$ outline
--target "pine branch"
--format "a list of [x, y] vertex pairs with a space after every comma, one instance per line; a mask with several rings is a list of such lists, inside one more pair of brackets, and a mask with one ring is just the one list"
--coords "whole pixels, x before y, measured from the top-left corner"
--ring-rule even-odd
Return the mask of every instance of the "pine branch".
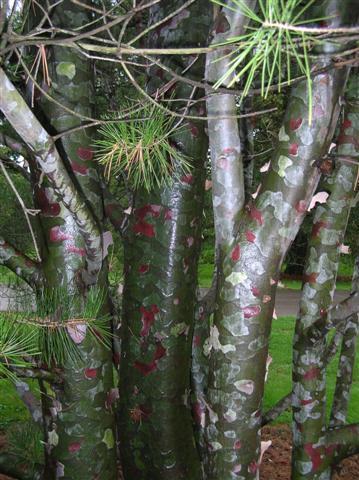
[[21, 253], [1, 237], [0, 238], [0, 264], [6, 266], [33, 288], [39, 287], [43, 281], [41, 264], [37, 263], [27, 256]]

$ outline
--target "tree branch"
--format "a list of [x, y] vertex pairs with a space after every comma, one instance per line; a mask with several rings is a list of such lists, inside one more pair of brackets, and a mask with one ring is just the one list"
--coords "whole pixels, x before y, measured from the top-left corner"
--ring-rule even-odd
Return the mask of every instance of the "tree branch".
[[3, 93], [0, 100], [0, 107], [7, 119], [34, 153], [36, 161], [40, 168], [47, 176], [50, 183], [66, 208], [70, 211], [85, 241], [87, 265], [86, 272], [83, 272], [84, 280], [86, 284], [96, 283], [97, 276], [102, 266], [103, 254], [101, 233], [91, 213], [73, 183], [54, 144], [52, 137], [45, 130], [34, 115], [22, 97], [8, 78], [4, 71], [0, 68], [0, 85]]
[[0, 236], [0, 265], [6, 266], [33, 288], [41, 285], [42, 281], [42, 273], [41, 264], [34, 261], [29, 257], [21, 253], [8, 243]]

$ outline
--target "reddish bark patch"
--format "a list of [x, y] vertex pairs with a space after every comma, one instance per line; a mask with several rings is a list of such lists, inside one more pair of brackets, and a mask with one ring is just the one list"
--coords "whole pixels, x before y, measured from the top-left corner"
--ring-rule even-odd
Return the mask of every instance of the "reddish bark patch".
[[252, 232], [253, 231], [247, 230], [245, 234], [246, 236], [246, 240], [249, 242], [254, 243], [256, 239], [256, 235]]
[[235, 450], [239, 450], [242, 446], [242, 444], [240, 440], [236, 440], [234, 443], [234, 448]]
[[37, 192], [37, 202], [42, 214], [45, 216], [54, 217], [59, 215], [61, 208], [59, 203], [50, 203], [47, 197], [46, 192], [42, 189]]
[[97, 369], [95, 368], [87, 368], [84, 370], [84, 374], [85, 378], [89, 379], [93, 379], [97, 377]]
[[254, 285], [251, 289], [253, 295], [257, 297], [260, 295], [260, 290], [255, 286]]
[[301, 200], [296, 204], [295, 208], [298, 213], [302, 214], [306, 212], [307, 208], [307, 202], [305, 200]]
[[230, 28], [230, 25], [226, 17], [223, 13], [224, 12], [220, 12], [216, 17], [214, 25], [214, 31], [216, 34], [223, 33], [227, 32]]
[[319, 377], [321, 371], [320, 370], [318, 367], [314, 367], [310, 369], [303, 375], [304, 380], [308, 381], [313, 380]]
[[138, 268], [139, 273], [143, 274], [148, 272], [150, 267], [148, 264], [142, 264], [141, 266], [140, 264], [139, 270]]
[[204, 426], [205, 424], [205, 407], [201, 402], [197, 401], [193, 404], [192, 409], [193, 417], [196, 424], [200, 426]]
[[312, 231], [312, 235], [314, 238], [318, 237], [319, 233], [322, 228], [324, 228], [328, 227], [328, 223], [323, 221], [317, 221], [313, 226]]
[[298, 144], [296, 143], [292, 143], [294, 144], [290, 144], [289, 149], [289, 154], [295, 156], [298, 154]]
[[304, 275], [303, 277], [303, 281], [307, 283], [313, 284], [316, 283], [317, 278], [319, 274], [315, 272], [312, 272], [312, 273]]
[[142, 328], [140, 334], [143, 337], [148, 336], [149, 334], [150, 329], [154, 322], [155, 318], [155, 315], [160, 312], [159, 311], [158, 307], [155, 305], [150, 305], [152, 306], [148, 309], [142, 306], [140, 307], [140, 311], [142, 315], [141, 319], [142, 323]]
[[240, 256], [240, 246], [238, 243], [234, 248], [231, 253], [231, 258], [233, 262], [237, 262], [239, 260]]
[[258, 305], [254, 305], [252, 306], [248, 306], [243, 308], [244, 318], [251, 318], [257, 316], [261, 311], [261, 307]]
[[69, 443], [68, 449], [69, 453], [73, 454], [78, 452], [81, 448], [81, 443], [79, 442], [74, 442], [70, 444]]
[[135, 361], [134, 363], [134, 367], [138, 370], [145, 376], [149, 375], [151, 373], [157, 369], [157, 363], [154, 361], [148, 364], [141, 362]]
[[188, 123], [188, 124], [190, 131], [192, 137], [197, 138], [199, 135], [199, 130], [197, 126], [191, 122]]
[[154, 217], [158, 217], [160, 213], [161, 207], [160, 205], [151, 204], [147, 204], [142, 207], [135, 210], [136, 218], [137, 216], [140, 220], [144, 220], [144, 218], [148, 215], [150, 215]]
[[145, 236], [149, 238], [151, 238], [155, 236], [155, 230], [153, 225], [143, 220], [138, 221], [133, 227], [133, 230], [135, 234], [137, 234]]
[[290, 130], [294, 131], [298, 129], [302, 124], [302, 120], [303, 121], [301, 117], [297, 117], [299, 118], [294, 118], [290, 119], [289, 126]]
[[323, 460], [320, 455], [324, 452], [323, 451], [322, 447], [313, 448], [313, 444], [309, 443], [304, 445], [304, 450], [310, 458], [310, 459], [312, 463], [312, 470], [313, 472], [317, 471], [319, 467], [320, 467]]
[[342, 126], [342, 128], [345, 129], [350, 128], [352, 126], [352, 122], [347, 118], [343, 121]]
[[262, 214], [254, 205], [250, 205], [248, 206], [249, 212], [250, 218], [251, 218], [256, 221], [259, 225], [263, 225], [263, 219]]
[[185, 175], [181, 177], [181, 181], [184, 183], [188, 184], [192, 184], [193, 182], [193, 176], [189, 174], [187, 175]]
[[[289, 425], [277, 425], [273, 426], [267, 426], [262, 429], [262, 441], [272, 440], [272, 446], [264, 453], [263, 460], [260, 466], [260, 480], [291, 480], [291, 449], [292, 437]], [[336, 467], [332, 480], [352, 480], [359, 477], [359, 454], [345, 460]]]
[[201, 344], [201, 337], [198, 335], [194, 335], [193, 339], [193, 343], [194, 347], [199, 347]]
[[93, 159], [94, 153], [92, 149], [87, 147], [79, 147], [77, 150], [77, 154], [79, 158], [85, 161], [89, 161]]
[[166, 209], [164, 216], [164, 218], [167, 222], [168, 221], [173, 219], [173, 213], [171, 209]]
[[61, 230], [60, 226], [56, 226], [51, 228], [49, 234], [49, 238], [50, 242], [55, 243], [73, 239], [73, 237], [72, 236], [61, 231]]
[[72, 160], [71, 165], [73, 172], [74, 172], [81, 175], [87, 175], [87, 174], [89, 170], [87, 166], [85, 165], [83, 165]]
[[84, 248], [81, 248], [74, 245], [70, 245], [66, 247], [66, 251], [73, 254], [78, 255], [82, 257], [84, 257], [86, 254], [86, 252]]
[[162, 358], [166, 355], [166, 348], [160, 343], [158, 343], [154, 354], [154, 361], [160, 360]]
[[235, 148], [231, 147], [228, 147], [223, 149], [223, 154], [228, 155], [234, 154], [236, 152]]

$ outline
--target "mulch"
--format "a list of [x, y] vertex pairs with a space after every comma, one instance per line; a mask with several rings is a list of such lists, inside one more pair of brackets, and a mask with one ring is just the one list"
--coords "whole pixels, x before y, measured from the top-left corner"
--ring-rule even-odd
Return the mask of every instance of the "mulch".
[[[260, 471], [260, 480], [290, 480], [291, 470], [291, 452], [292, 444], [291, 431], [289, 425], [275, 425], [271, 426], [267, 426], [262, 429], [262, 440], [266, 441], [271, 440], [272, 444], [264, 455]], [[337, 466], [334, 474], [331, 480], [354, 480], [359, 479], [359, 454], [346, 459]]]
[[[275, 425], [273, 426], [267, 426], [262, 429], [262, 440], [266, 441], [271, 440], [272, 444], [264, 454], [262, 463], [260, 469], [260, 480], [290, 480], [291, 470], [291, 433], [289, 425]], [[359, 479], [359, 454], [346, 459], [337, 466], [332, 480], [352, 480]], [[4, 446], [5, 438], [0, 435], [0, 450]], [[13, 480], [8, 477], [0, 474], [0, 480]]]

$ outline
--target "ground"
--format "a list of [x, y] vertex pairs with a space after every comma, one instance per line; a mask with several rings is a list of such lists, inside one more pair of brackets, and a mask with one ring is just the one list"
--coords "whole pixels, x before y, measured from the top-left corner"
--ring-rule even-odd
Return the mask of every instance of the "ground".
[[[289, 425], [283, 424], [284, 425], [265, 426], [262, 431], [262, 439], [266, 441], [271, 439], [272, 445], [264, 455], [261, 467], [260, 480], [290, 480], [291, 464], [291, 434]], [[333, 480], [352, 480], [359, 479], [359, 454], [343, 461], [338, 467], [332, 479]]]
[[[261, 467], [260, 480], [290, 480], [291, 460], [291, 433], [288, 425], [284, 424], [282, 425], [267, 426], [262, 429], [263, 440], [271, 440], [272, 444], [264, 455]], [[332, 480], [352, 480], [359, 479], [359, 454], [343, 461], [337, 468]], [[0, 437], [0, 452], [5, 440], [4, 437]], [[11, 480], [10, 478], [0, 474], [0, 480]]]

